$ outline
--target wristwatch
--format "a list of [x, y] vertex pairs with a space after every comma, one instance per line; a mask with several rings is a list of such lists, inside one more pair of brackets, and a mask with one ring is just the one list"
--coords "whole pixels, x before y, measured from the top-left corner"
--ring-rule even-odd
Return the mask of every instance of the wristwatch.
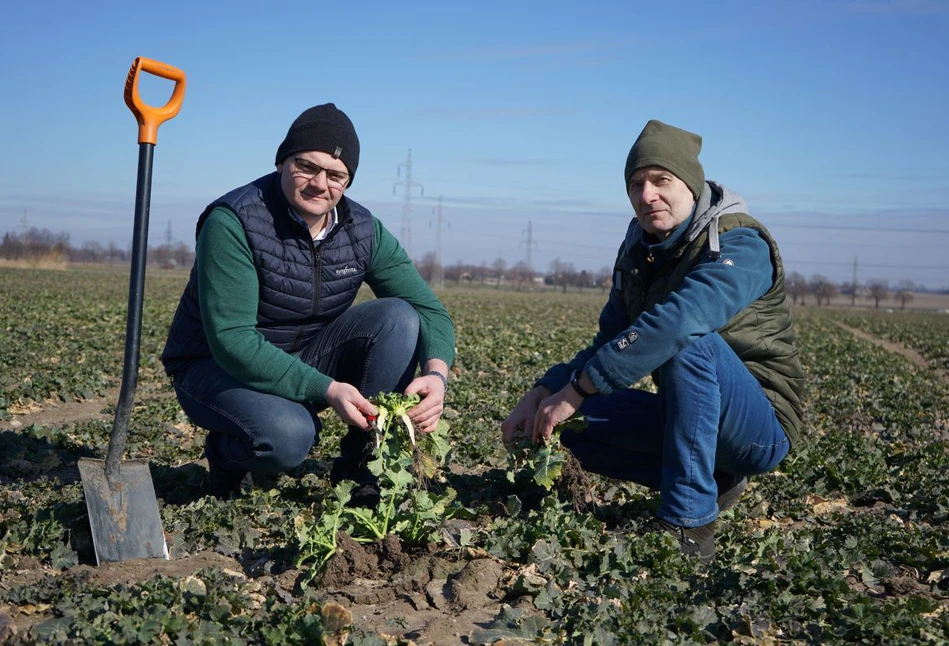
[[589, 392], [583, 389], [579, 382], [579, 378], [581, 373], [579, 369], [573, 371], [569, 384], [581, 398], [585, 399], [595, 394], [595, 392]]

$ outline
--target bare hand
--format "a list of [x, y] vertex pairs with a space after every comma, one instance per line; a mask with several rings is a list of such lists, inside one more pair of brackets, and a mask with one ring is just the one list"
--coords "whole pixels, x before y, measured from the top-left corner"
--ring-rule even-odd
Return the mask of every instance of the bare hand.
[[408, 411], [408, 417], [418, 431], [425, 433], [429, 433], [435, 430], [444, 409], [444, 403], [446, 391], [444, 383], [441, 378], [435, 375], [424, 375], [414, 379], [405, 390], [406, 395], [418, 393], [422, 400]]
[[502, 441], [509, 449], [514, 442], [515, 437], [519, 435], [533, 435], [534, 421], [540, 402], [551, 393], [544, 386], [537, 386], [525, 394], [501, 425], [502, 433]]
[[327, 401], [340, 418], [348, 425], [355, 426], [365, 431], [369, 430], [370, 424], [366, 416], [374, 416], [378, 414], [378, 410], [359, 391], [355, 386], [344, 382], [333, 381], [328, 388], [326, 396]]
[[534, 443], [545, 443], [550, 438], [555, 426], [565, 421], [574, 415], [582, 403], [582, 397], [569, 385], [558, 392], [542, 400], [538, 407], [533, 423], [532, 439]]

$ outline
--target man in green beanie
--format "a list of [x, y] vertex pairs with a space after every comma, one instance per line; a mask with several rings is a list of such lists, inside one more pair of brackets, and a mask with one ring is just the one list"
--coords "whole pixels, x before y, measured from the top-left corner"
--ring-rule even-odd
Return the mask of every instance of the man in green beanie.
[[[610, 477], [632, 481], [660, 491], [657, 513], [641, 530], [669, 532], [678, 540], [682, 551], [707, 563], [715, 557], [715, 522], [720, 512], [736, 503], [749, 477], [777, 467], [801, 432], [804, 377], [795, 345], [782, 262], [777, 246], [767, 229], [751, 216], [743, 199], [717, 182], [707, 181], [700, 161], [701, 136], [655, 120], [648, 122], [628, 153], [623, 184], [635, 214], [617, 254], [610, 297], [600, 316], [598, 334], [569, 362], [553, 366], [526, 393], [502, 425], [503, 442], [510, 444], [518, 434], [530, 436], [535, 443], [547, 440], [557, 425], [580, 413], [586, 421], [584, 431], [564, 429], [560, 438], [587, 470]], [[630, 388], [646, 375], [651, 375], [658, 393]]]

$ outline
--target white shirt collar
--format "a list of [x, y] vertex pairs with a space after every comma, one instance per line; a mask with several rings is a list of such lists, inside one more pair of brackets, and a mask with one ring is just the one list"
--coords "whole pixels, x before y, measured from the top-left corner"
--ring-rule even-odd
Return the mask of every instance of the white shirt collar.
[[[317, 234], [312, 237], [313, 241], [318, 242], [326, 238], [331, 231], [338, 223], [337, 210], [335, 206], [328, 215], [326, 226]], [[291, 207], [289, 210], [293, 217], [306, 226], [308, 226], [303, 218]]]
[[313, 241], [321, 241], [327, 237], [330, 232], [337, 224], [338, 220], [336, 206], [330, 212], [325, 226], [317, 235], [313, 236]]

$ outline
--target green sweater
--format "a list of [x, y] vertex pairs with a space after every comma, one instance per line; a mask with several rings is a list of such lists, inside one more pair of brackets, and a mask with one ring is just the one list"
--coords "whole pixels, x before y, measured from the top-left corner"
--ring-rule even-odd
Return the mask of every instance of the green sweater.
[[[205, 334], [215, 360], [230, 375], [253, 388], [297, 401], [326, 402], [326, 392], [333, 379], [301, 360], [269, 343], [256, 329], [259, 285], [257, 273], [243, 228], [235, 214], [225, 207], [217, 207], [208, 216], [198, 236], [196, 244], [196, 271], [201, 313]], [[411, 304], [418, 313], [420, 320], [419, 360], [422, 364], [435, 357], [451, 365], [455, 354], [453, 322], [444, 307], [419, 274], [395, 238], [373, 217], [375, 242], [366, 281], [377, 298], [397, 297]]]

